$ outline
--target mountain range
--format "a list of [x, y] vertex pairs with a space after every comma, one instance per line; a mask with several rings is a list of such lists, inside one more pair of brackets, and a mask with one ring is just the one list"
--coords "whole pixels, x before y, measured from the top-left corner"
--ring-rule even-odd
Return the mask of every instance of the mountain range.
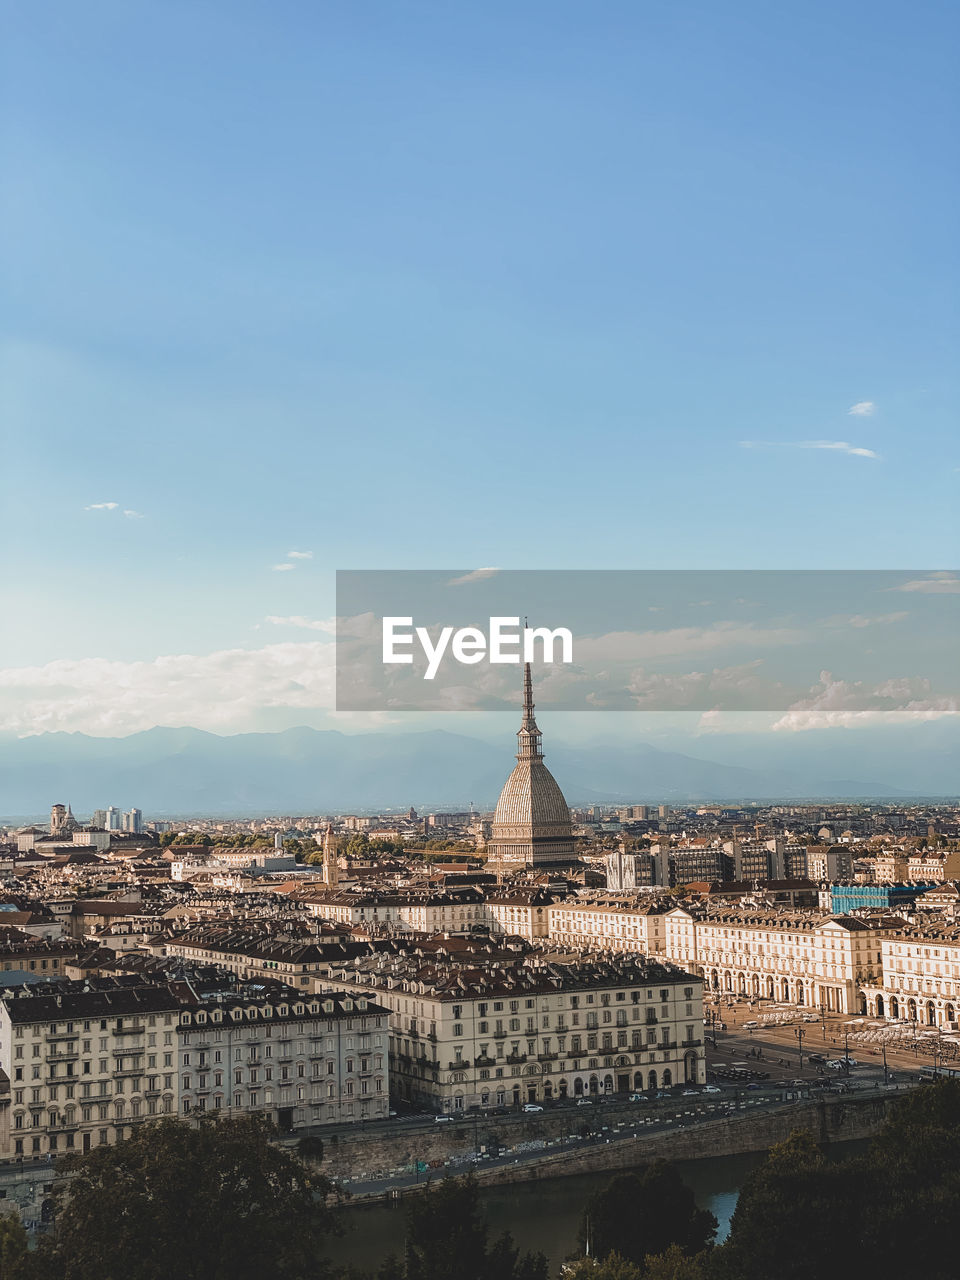
[[[47, 815], [51, 802], [69, 802], [80, 818], [108, 805], [140, 808], [148, 817], [382, 811], [414, 805], [420, 811], [491, 808], [513, 764], [510, 743], [499, 746], [470, 736], [443, 731], [350, 734], [302, 727], [279, 732], [220, 736], [193, 728], [155, 728], [120, 739], [58, 733], [22, 738], [0, 735], [0, 814], [8, 823]], [[809, 740], [801, 744], [757, 742], [751, 750], [743, 739], [696, 739], [696, 755], [643, 743], [552, 744], [546, 758], [570, 804], [862, 798], [885, 799], [957, 795], [957, 748], [952, 735], [930, 733], [925, 738], [899, 739], [899, 750], [869, 753], [848, 738], [841, 751]]]

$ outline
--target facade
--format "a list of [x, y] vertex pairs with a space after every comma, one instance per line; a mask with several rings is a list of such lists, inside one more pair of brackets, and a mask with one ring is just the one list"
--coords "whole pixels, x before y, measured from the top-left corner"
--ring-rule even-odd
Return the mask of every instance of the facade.
[[835, 914], [842, 914], [861, 909], [884, 910], [911, 909], [918, 898], [934, 885], [930, 884], [900, 885], [884, 884], [834, 884], [830, 886], [830, 910]]
[[666, 915], [666, 956], [702, 975], [706, 989], [786, 1002], [850, 1014], [866, 1012], [868, 991], [881, 983], [881, 923], [849, 917], [835, 918], [819, 914], [740, 908], [699, 913], [678, 907]]
[[560, 947], [570, 947], [609, 951], [624, 951], [646, 955], [664, 955], [666, 950], [665, 908], [657, 903], [640, 903], [630, 898], [619, 899], [612, 895], [599, 895], [592, 897], [577, 897], [553, 904], [549, 909], [549, 935], [551, 944]]
[[605, 1095], [705, 1081], [701, 980], [673, 967], [628, 956], [604, 956], [571, 965], [548, 953], [534, 951], [520, 957], [446, 959], [394, 954], [359, 961], [332, 977], [335, 986], [366, 993], [390, 1010], [392, 1094], [446, 1114], [584, 1095]]
[[62, 982], [28, 989], [0, 1001], [0, 1068], [10, 1080], [9, 1139], [0, 1159], [34, 1158], [113, 1143], [131, 1134], [137, 1123], [158, 1115], [188, 1116], [209, 1111], [265, 1111], [281, 1128], [383, 1117], [389, 1112], [386, 1012], [362, 995], [354, 998], [328, 992], [307, 995], [277, 987], [254, 995], [220, 994], [204, 999], [189, 982], [148, 983], [133, 977]]
[[324, 992], [313, 995], [293, 993], [251, 998], [230, 995], [180, 1012], [178, 1028], [179, 1112], [183, 1116], [210, 1111], [232, 1112], [265, 1111], [284, 1132], [296, 1126], [385, 1118], [389, 1111], [387, 1048], [388, 1024], [386, 1012], [362, 995], [354, 997]]
[[524, 666], [523, 716], [518, 736], [517, 763], [502, 791], [495, 811], [487, 852], [488, 862], [499, 874], [525, 867], [569, 865], [578, 861], [569, 810], [560, 788], [544, 763], [540, 731], [535, 721], [530, 663]]
[[160, 1114], [174, 1114], [177, 1108], [177, 1029], [180, 1001], [169, 986], [100, 980], [93, 982], [61, 982], [52, 987], [31, 988], [0, 1001], [0, 1065], [10, 1078], [10, 1144], [2, 1158], [35, 1157], [112, 1143], [129, 1134], [141, 1119]]

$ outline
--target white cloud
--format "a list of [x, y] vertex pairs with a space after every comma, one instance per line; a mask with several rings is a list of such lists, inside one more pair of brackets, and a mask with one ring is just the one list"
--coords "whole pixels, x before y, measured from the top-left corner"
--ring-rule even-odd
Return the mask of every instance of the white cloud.
[[882, 615], [835, 615], [824, 620], [824, 625], [831, 626], [850, 627], [858, 629], [862, 629], [877, 625], [886, 625], [902, 621], [911, 616], [905, 610]]
[[960, 700], [952, 696], [931, 697], [929, 682], [923, 679], [909, 678], [890, 680], [872, 687], [861, 681], [854, 682], [835, 680], [829, 671], [820, 673], [820, 682], [810, 690], [810, 696], [794, 703], [772, 726], [774, 730], [795, 731], [840, 727], [853, 728], [929, 721], [960, 715]]
[[295, 568], [294, 564], [287, 562], [272, 565], [272, 571], [277, 572], [286, 572], [291, 571]]
[[143, 514], [133, 509], [123, 509], [123, 516], [132, 519], [140, 519], [144, 518]]
[[192, 726], [213, 731], [244, 731], [253, 717], [264, 708], [323, 709], [335, 706], [335, 644], [318, 641], [280, 643], [253, 650], [231, 649], [204, 655], [164, 655], [151, 661], [122, 662], [103, 659], [57, 660], [44, 666], [0, 669], [0, 688], [4, 694], [3, 730], [24, 735], [54, 731], [83, 732], [95, 735], [129, 734], [158, 725]]
[[874, 402], [868, 401], [854, 403], [848, 410], [848, 415], [859, 416], [872, 416], [876, 410], [876, 406]]
[[496, 567], [483, 567], [451, 580], [445, 585], [452, 586], [464, 585], [472, 582], [484, 580], [489, 578], [501, 571]]
[[948, 571], [940, 571], [930, 574], [927, 578], [910, 580], [896, 587], [890, 589], [895, 591], [928, 594], [960, 594], [960, 578]]
[[821, 440], [800, 442], [797, 447], [808, 449], [829, 450], [838, 451], [849, 455], [877, 459], [881, 456], [872, 450], [862, 447], [854, 446], [847, 442], [841, 441], [830, 441]]
[[845, 441], [816, 440], [795, 442], [751, 441], [743, 440], [738, 443], [741, 448], [755, 449], [778, 448], [794, 448], [820, 450], [840, 452], [850, 456], [862, 457], [879, 460], [881, 456], [876, 452], [868, 448], [853, 445]]
[[292, 550], [287, 553], [288, 559], [297, 560], [311, 560], [313, 557], [313, 551], [304, 551]]
[[336, 620], [312, 620], [299, 615], [283, 616], [270, 615], [265, 617], [264, 622], [276, 626], [282, 626], [319, 631], [333, 635], [336, 631]]
[[104, 502], [91, 504], [84, 507], [84, 510], [89, 511], [105, 510], [112, 511], [118, 509], [119, 504], [115, 502]]

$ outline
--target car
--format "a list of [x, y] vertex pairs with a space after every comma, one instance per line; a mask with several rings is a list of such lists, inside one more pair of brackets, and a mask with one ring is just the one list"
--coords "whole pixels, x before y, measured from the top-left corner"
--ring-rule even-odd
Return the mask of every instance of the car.
[[441, 1115], [434, 1116], [434, 1123], [445, 1123], [452, 1122], [453, 1117], [448, 1115]]
[[756, 1082], [750, 1082], [745, 1086], [747, 1090], [758, 1090], [761, 1086]]
[[541, 1112], [545, 1109], [541, 1105], [529, 1103], [523, 1106], [523, 1112], [528, 1113], [534, 1113]]
[[810, 1053], [808, 1056], [808, 1062], [816, 1064], [822, 1064], [826, 1062], [826, 1059], [824, 1055], [819, 1053]]
[[697, 1096], [698, 1091], [694, 1089], [687, 1089], [683, 1091], [681, 1096]]
[[707, 1085], [703, 1087], [702, 1092], [706, 1094], [719, 1094], [723, 1091], [718, 1087], [714, 1085]]
[[633, 1103], [643, 1103], [647, 1101], [645, 1095], [638, 1093], [633, 1093], [629, 1095], [629, 1101]]
[[582, 1097], [577, 1100], [576, 1106], [580, 1107], [585, 1106], [592, 1106], [593, 1104], [592, 1100], [588, 1098]]

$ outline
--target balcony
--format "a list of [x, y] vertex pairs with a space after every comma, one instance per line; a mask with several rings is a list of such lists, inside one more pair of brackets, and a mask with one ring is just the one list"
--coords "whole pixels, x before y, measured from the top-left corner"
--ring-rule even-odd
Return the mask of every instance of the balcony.
[[487, 1067], [494, 1066], [496, 1062], [495, 1059], [485, 1055], [480, 1055], [474, 1059], [474, 1066], [479, 1067]]
[[554, 1052], [550, 1052], [548, 1053], [541, 1053], [537, 1055], [537, 1061], [542, 1063], [556, 1061], [560, 1055]]
[[470, 1064], [469, 1060], [460, 1059], [448, 1062], [448, 1070], [465, 1070], [469, 1068]]
[[506, 1062], [510, 1065], [519, 1065], [525, 1063], [527, 1060], [527, 1054], [511, 1054], [506, 1056]]
[[55, 1063], [67, 1061], [74, 1061], [78, 1059], [79, 1055], [78, 1048], [64, 1051], [47, 1053], [46, 1058], [46, 1063]]
[[700, 1047], [702, 1044], [702, 1039], [698, 1038], [692, 1038], [690, 1039], [684, 1039], [681, 1043], [683, 1048], [694, 1047]]
[[143, 1024], [129, 1025], [115, 1028], [115, 1035], [120, 1036], [120, 1035], [143, 1034], [146, 1028]]

